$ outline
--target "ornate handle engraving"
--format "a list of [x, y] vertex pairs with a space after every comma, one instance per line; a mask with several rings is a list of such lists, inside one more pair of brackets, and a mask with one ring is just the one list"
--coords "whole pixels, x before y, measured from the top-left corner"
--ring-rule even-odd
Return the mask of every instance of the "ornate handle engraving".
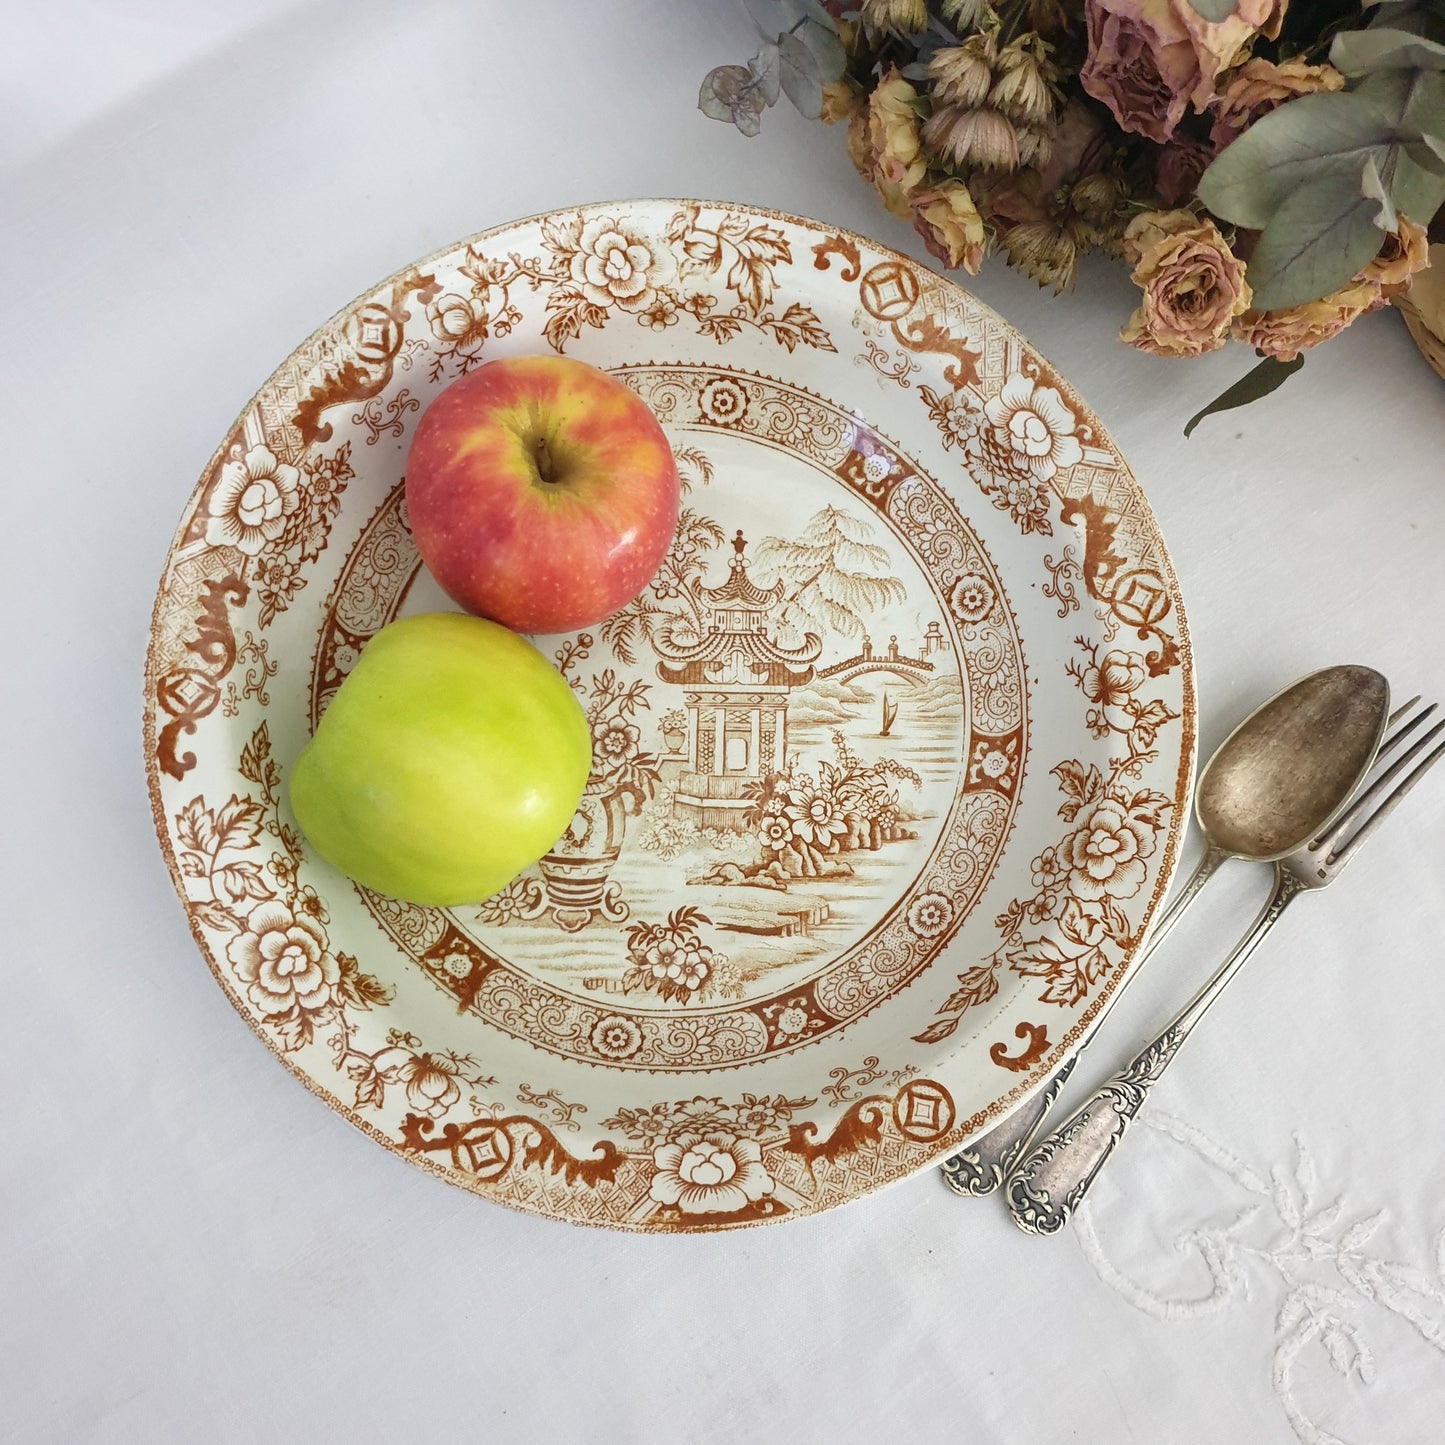
[[1014, 1222], [1028, 1233], [1055, 1234], [1068, 1222], [1142, 1106], [1150, 1090], [1214, 1000], [1304, 886], [1276, 866], [1276, 884], [1272, 896], [1215, 974], [1157, 1037], [1146, 1046], [1124, 1070], [1105, 1083], [1075, 1114], [1028, 1152], [1007, 1180], [1006, 1198]]
[[[969, 1197], [984, 1197], [1000, 1187], [1031, 1145], [1083, 1052], [1098, 1031], [1097, 1023], [1092, 1035], [1048, 1083], [1044, 1090], [998, 1125], [940, 1166], [946, 1182], [956, 1193]], [[1137, 971], [1173, 927], [1218, 868], [1231, 855], [1213, 846], [1207, 849], [1181, 891], [1158, 920], [1134, 965]], [[1123, 990], [1116, 990], [1110, 1001], [1111, 1006]]]
[[1065, 1084], [1077, 1061], [1077, 1053], [1050, 1081], [1042, 1092], [1013, 1113], [1002, 1123], [947, 1160], [940, 1166], [946, 1182], [958, 1194], [970, 1197], [984, 1197], [1001, 1186], [1022, 1155]]

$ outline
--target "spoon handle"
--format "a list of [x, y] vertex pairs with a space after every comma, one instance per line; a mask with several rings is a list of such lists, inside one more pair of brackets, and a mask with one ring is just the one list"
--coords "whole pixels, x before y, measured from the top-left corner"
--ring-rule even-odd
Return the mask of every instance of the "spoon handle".
[[[1028, 1150], [1087, 1044], [1097, 1035], [1098, 1026], [1123, 989], [1116, 989], [1087, 1039], [1038, 1094], [940, 1166], [946, 1182], [956, 1193], [969, 1197], [984, 1197], [998, 1188]], [[1140, 967], [1171, 930], [1224, 861], [1232, 855], [1213, 845], [1208, 847], [1183, 887], [1158, 920], [1134, 962], [1134, 969]]]
[[1201, 1018], [1304, 886], [1276, 864], [1276, 882], [1272, 896], [1218, 970], [1167, 1026], [1119, 1073], [1106, 1082], [1069, 1119], [1028, 1151], [1007, 1180], [1006, 1198], [1013, 1221], [1028, 1233], [1053, 1235], [1067, 1224], [1158, 1080]]

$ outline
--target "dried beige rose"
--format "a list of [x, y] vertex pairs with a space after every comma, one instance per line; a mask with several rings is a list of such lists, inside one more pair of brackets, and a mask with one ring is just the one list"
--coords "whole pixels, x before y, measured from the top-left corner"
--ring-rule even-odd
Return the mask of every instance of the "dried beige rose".
[[1413, 275], [1431, 265], [1430, 249], [1426, 228], [1400, 216], [1397, 232], [1388, 234], [1375, 258], [1364, 268], [1358, 279], [1374, 282], [1379, 287], [1384, 298], [1388, 300], [1408, 289]]
[[1187, 210], [1142, 213], [1129, 224], [1122, 238], [1124, 258], [1135, 266], [1132, 278], [1143, 292], [1142, 301], [1120, 334], [1120, 339], [1141, 350], [1163, 356], [1192, 356], [1221, 348], [1229, 338], [1231, 322], [1248, 308], [1252, 292], [1245, 279], [1245, 264], [1235, 257], [1214, 223]]
[[911, 219], [909, 194], [923, 179], [927, 166], [921, 151], [918, 116], [914, 107], [919, 97], [914, 87], [893, 68], [874, 89], [869, 101], [867, 137], [871, 161], [870, 178], [887, 208], [902, 219]]
[[985, 232], [983, 222], [967, 187], [961, 181], [947, 180], [932, 190], [916, 192], [912, 198], [914, 227], [922, 237], [928, 251], [950, 268], [962, 267], [969, 275], [977, 275], [983, 260]]
[[821, 119], [828, 124], [850, 120], [864, 109], [863, 99], [855, 87], [845, 79], [823, 84]]
[[1354, 280], [1322, 299], [1271, 312], [1246, 311], [1233, 323], [1232, 336], [1276, 360], [1293, 360], [1299, 353], [1335, 336], [1361, 314], [1380, 305], [1380, 290], [1373, 282]]
[[1413, 339], [1427, 362], [1438, 375], [1445, 379], [1445, 243], [1429, 247], [1428, 256], [1429, 270], [1413, 275], [1407, 290], [1395, 296], [1392, 303], [1401, 313]]
[[848, 128], [846, 142], [848, 153], [862, 179], [871, 182], [873, 173], [873, 162], [869, 139], [869, 119], [867, 110], [861, 110], [851, 118]]
[[1217, 151], [1223, 149], [1256, 120], [1286, 101], [1300, 95], [1324, 91], [1340, 91], [1344, 85], [1344, 76], [1329, 64], [1309, 65], [1296, 58], [1280, 64], [1257, 58], [1250, 60], [1230, 77], [1218, 96], [1210, 140]]

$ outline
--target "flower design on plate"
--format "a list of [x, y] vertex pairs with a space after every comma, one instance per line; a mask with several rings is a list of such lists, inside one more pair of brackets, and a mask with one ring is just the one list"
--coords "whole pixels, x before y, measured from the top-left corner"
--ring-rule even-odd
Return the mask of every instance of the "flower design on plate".
[[463, 347], [487, 338], [488, 331], [488, 315], [486, 309], [478, 299], [454, 293], [443, 293], [431, 301], [426, 308], [427, 319], [437, 340], [455, 347]]
[[699, 936], [699, 926], [711, 921], [692, 906], [674, 910], [665, 923], [638, 923], [629, 928], [626, 936], [630, 968], [624, 978], [625, 987], [640, 986], [668, 1000], [689, 1003], [704, 999], [713, 991], [715, 966], [726, 962], [725, 956], [718, 956]]
[[1155, 851], [1155, 830], [1143, 819], [1133, 816], [1122, 802], [1106, 796], [1079, 813], [1076, 829], [1060, 847], [1070, 866], [1068, 885], [1073, 896], [1086, 900], [1130, 897], [1138, 891], [1146, 875], [1144, 860]]
[[1058, 392], [1021, 373], [1009, 375], [998, 394], [985, 401], [985, 412], [991, 424], [1006, 438], [1013, 470], [1030, 473], [1041, 482], [1052, 478], [1059, 468], [1072, 466], [1082, 459], [1082, 447], [1075, 434], [1076, 418], [1063, 402]]
[[211, 546], [234, 546], [248, 556], [255, 556], [284, 533], [288, 522], [301, 505], [298, 469], [280, 461], [266, 445], [256, 445], [241, 459], [226, 462], [209, 500], [206, 539]]
[[701, 389], [699, 396], [699, 406], [704, 419], [714, 423], [727, 425], [736, 424], [747, 411], [748, 401], [746, 393], [741, 385], [733, 379], [725, 377], [717, 377], [708, 381]]
[[780, 1010], [774, 1022], [774, 1030], [776, 1035], [783, 1038], [794, 1038], [801, 1034], [808, 1028], [809, 1018], [807, 1011], [796, 1004], [790, 1004]]
[[595, 217], [582, 226], [577, 249], [570, 260], [570, 275], [588, 301], [600, 307], [617, 306], [629, 311], [642, 311], [653, 302], [655, 293], [649, 277], [655, 263], [653, 253], [638, 233], [611, 217]]
[[949, 605], [955, 616], [964, 624], [975, 624], [983, 622], [993, 609], [996, 600], [993, 586], [987, 578], [978, 572], [969, 572], [960, 576], [949, 591]]
[[755, 1139], [740, 1139], [723, 1131], [700, 1133], [688, 1132], [654, 1150], [653, 1159], [656, 1170], [649, 1189], [649, 1197], [660, 1204], [673, 1205], [686, 1214], [727, 1213], [738, 1211], [773, 1191], [774, 1181], [761, 1163], [761, 1147]]
[[1147, 675], [1145, 660], [1141, 654], [1111, 649], [1099, 659], [1070, 669], [1086, 698], [1099, 707], [1102, 716], [1090, 716], [1091, 729], [1097, 737], [1105, 735], [1110, 728], [1125, 730], [1132, 724], [1125, 709], [1131, 697], [1143, 684]]
[[640, 731], [638, 727], [619, 718], [603, 718], [593, 725], [594, 755], [602, 770], [609, 773], [625, 767], [637, 757], [639, 751]]
[[758, 825], [759, 838], [765, 848], [780, 852], [790, 845], [793, 835], [792, 823], [782, 814], [781, 805], [777, 811], [763, 816]]
[[996, 503], [1002, 510], [1006, 510], [1024, 532], [1047, 530], [1046, 522], [1049, 502], [1047, 489], [1030, 478], [1008, 475], [1001, 483]]
[[678, 308], [669, 296], [658, 294], [652, 305], [640, 313], [638, 319], [640, 323], [655, 331], [664, 331], [678, 322]]
[[642, 1034], [637, 1024], [631, 1019], [621, 1014], [602, 1017], [594, 1027], [591, 1034], [591, 1042], [599, 1054], [606, 1058], [620, 1060], [630, 1058], [642, 1045]]
[[404, 1084], [407, 1103], [413, 1111], [434, 1119], [442, 1117], [461, 1097], [459, 1080], [462, 1075], [460, 1062], [447, 1056], [415, 1051], [407, 1047], [393, 1046], [381, 1051], [374, 1059], [375, 1072], [388, 1084]]
[[1048, 890], [1056, 888], [1062, 884], [1069, 871], [1069, 864], [1061, 849], [1046, 847], [1031, 863], [1032, 882], [1036, 888]]
[[784, 794], [784, 815], [790, 823], [792, 834], [802, 841], [823, 849], [829, 849], [834, 841], [847, 832], [847, 823], [836, 800], [813, 785], [805, 783], [789, 787]]
[[316, 919], [304, 913], [298, 914], [279, 901], [260, 902], [249, 916], [246, 931], [232, 939], [226, 951], [238, 977], [247, 987], [247, 995], [263, 1014], [276, 1017], [296, 1009], [306, 1013], [319, 1010], [334, 1002], [334, 988], [340, 977], [339, 964], [329, 949], [325, 930]]
[[914, 899], [908, 910], [907, 917], [909, 926], [915, 934], [924, 939], [933, 939], [945, 932], [954, 918], [955, 910], [953, 903], [946, 895], [935, 892], [922, 892]]

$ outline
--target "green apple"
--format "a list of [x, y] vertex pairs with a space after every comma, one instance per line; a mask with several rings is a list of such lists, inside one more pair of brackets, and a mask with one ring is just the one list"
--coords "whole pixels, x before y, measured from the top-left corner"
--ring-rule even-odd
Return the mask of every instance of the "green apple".
[[320, 854], [352, 879], [379, 892], [421, 905], [446, 906], [477, 902], [495, 892], [554, 845], [576, 811], [591, 765], [591, 734], [581, 706], [563, 677], [528, 641], [496, 623], [460, 614], [434, 613], [397, 620], [376, 634], [337, 693], [290, 774], [290, 803], [303, 832]]

